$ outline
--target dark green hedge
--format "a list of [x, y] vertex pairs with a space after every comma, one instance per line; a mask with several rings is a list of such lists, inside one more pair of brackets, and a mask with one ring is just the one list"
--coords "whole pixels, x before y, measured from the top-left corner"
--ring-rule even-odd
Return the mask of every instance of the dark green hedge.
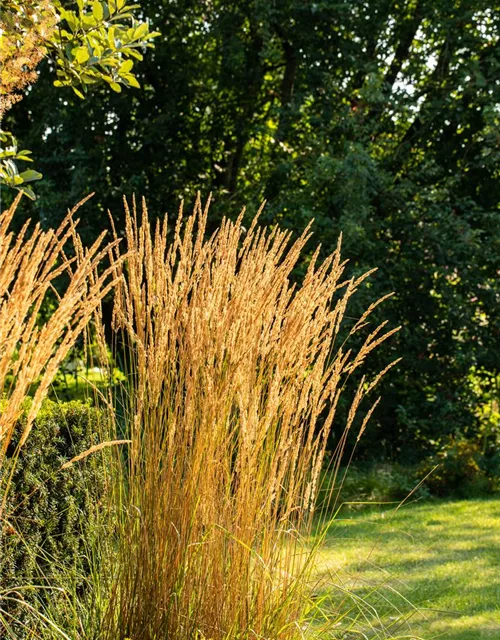
[[[62, 574], [71, 578], [73, 588], [81, 588], [89, 568], [88, 553], [96, 528], [97, 509], [105, 487], [102, 452], [88, 457], [61, 471], [61, 466], [67, 461], [103, 439], [105, 426], [104, 413], [82, 402], [57, 403], [46, 401], [19, 456], [10, 485], [6, 512], [9, 522], [3, 526], [0, 559], [0, 593], [18, 587], [18, 594], [30, 602], [43, 601], [45, 595], [53, 599], [54, 593], [40, 589], [25, 589], [31, 585], [55, 585]], [[20, 419], [3, 468], [4, 480], [12, 467], [13, 456], [29, 406], [28, 400]], [[4, 599], [0, 604], [4, 612], [26, 621], [30, 617], [27, 608]]]

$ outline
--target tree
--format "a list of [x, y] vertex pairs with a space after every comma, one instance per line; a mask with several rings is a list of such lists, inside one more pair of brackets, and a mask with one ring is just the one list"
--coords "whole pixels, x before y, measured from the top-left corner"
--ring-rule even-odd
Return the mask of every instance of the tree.
[[352, 1], [251, 0], [192, 3], [186, 0], [143, 2], [144, 17], [161, 26], [163, 35], [136, 75], [144, 90], [126, 97], [96, 89], [90, 103], [56, 93], [45, 75], [15, 112], [14, 125], [40, 157], [40, 165], [51, 180], [40, 183], [40, 198], [31, 209], [47, 224], [55, 224], [68, 205], [95, 189], [99, 198], [83, 222], [88, 241], [107, 223], [106, 208], [114, 210], [119, 229], [122, 193], [144, 195], [154, 212], [174, 207], [179, 198], [200, 189], [215, 192], [214, 227], [219, 213], [249, 202], [252, 210], [266, 197], [265, 221], [300, 230], [314, 217], [314, 229], [328, 254], [342, 230], [346, 255], [350, 255], [352, 274], [379, 266], [373, 286], [364, 290], [360, 305], [392, 289], [397, 293], [383, 309], [392, 324], [404, 327], [392, 349], [404, 358], [401, 366], [386, 377], [385, 394], [365, 443], [365, 454], [416, 457], [451, 432], [474, 433], [480, 428], [476, 414], [476, 386], [487, 385], [498, 371], [497, 355], [500, 344], [499, 290], [500, 250], [499, 116], [500, 90], [500, 6], [485, 0]]

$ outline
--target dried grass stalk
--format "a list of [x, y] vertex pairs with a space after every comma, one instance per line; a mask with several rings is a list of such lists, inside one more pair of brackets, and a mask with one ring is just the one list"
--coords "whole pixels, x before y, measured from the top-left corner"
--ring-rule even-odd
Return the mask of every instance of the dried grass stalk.
[[[243, 212], [235, 222], [225, 219], [211, 239], [204, 239], [208, 210], [198, 200], [193, 214], [183, 221], [182, 208], [169, 242], [166, 219], [152, 228], [144, 204], [141, 220], [135, 208], [126, 211], [127, 260], [122, 264], [114, 252], [117, 278], [115, 324], [131, 351], [128, 467], [119, 492], [122, 517], [118, 534], [118, 557], [114, 562], [109, 607], [100, 636], [106, 640], [289, 638], [302, 636], [298, 623], [304, 611], [310, 556], [303, 549], [301, 534], [309, 530], [328, 438], [344, 382], [364, 361], [368, 353], [395, 332], [376, 328], [357, 352], [338, 342], [346, 306], [365, 277], [346, 280], [339, 248], [319, 265], [317, 251], [300, 286], [292, 284], [291, 275], [310, 236], [309, 228], [293, 243], [290, 232], [259, 227], [257, 217], [247, 233], [242, 226]], [[354, 418], [369, 385], [363, 379], [355, 394], [346, 430], [353, 428]], [[369, 322], [370, 309], [363, 315], [362, 324]]]
[[[69, 213], [57, 230], [42, 231], [38, 223], [30, 232], [28, 222], [16, 238], [9, 228], [21, 196], [18, 196], [12, 206], [0, 215], [0, 397], [6, 398], [0, 417], [0, 466], [13, 435], [13, 430], [21, 412], [23, 401], [36, 382], [33, 400], [18, 447], [22, 447], [28, 437], [37, 413], [59, 367], [99, 306], [101, 300], [115, 285], [115, 267], [109, 267], [98, 275], [97, 270], [103, 259], [116, 245], [118, 241], [105, 245], [103, 232], [89, 250], [84, 250], [76, 232], [74, 214], [83, 201]], [[39, 312], [56, 279], [63, 274], [67, 275], [67, 286], [54, 311], [47, 321], [40, 322]], [[69, 259], [64, 252], [64, 247], [71, 239], [76, 247], [76, 257]], [[6, 487], [2, 485], [3, 496], [2, 506], [6, 498]]]
[[74, 464], [86, 458], [91, 455], [108, 447], [125, 444], [128, 444], [132, 441], [128, 440], [114, 440], [110, 441], [106, 441], [93, 446], [69, 460], [61, 466], [61, 470], [66, 469], [70, 467]]

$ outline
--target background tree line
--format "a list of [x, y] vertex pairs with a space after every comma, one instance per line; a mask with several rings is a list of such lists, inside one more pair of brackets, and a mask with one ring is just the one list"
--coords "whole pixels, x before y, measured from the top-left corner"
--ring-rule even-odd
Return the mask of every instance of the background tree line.
[[340, 231], [353, 274], [375, 266], [380, 269], [360, 299], [361, 304], [394, 290], [381, 313], [391, 326], [402, 325], [398, 338], [366, 364], [376, 370], [387, 360], [389, 348], [404, 361], [386, 377], [383, 398], [362, 445], [365, 456], [413, 461], [442, 444], [450, 435], [480, 439], [486, 450], [495, 448], [499, 422], [482, 420], [477, 406], [498, 396], [500, 325], [500, 45], [500, 4], [484, 0], [317, 0], [206, 0], [141, 0], [142, 19], [161, 32], [151, 52], [133, 68], [142, 89], [116, 94], [96, 85], [89, 101], [54, 87], [50, 59], [42, 62], [40, 79], [5, 119], [22, 144], [31, 150], [44, 179], [36, 185], [37, 201], [24, 201], [24, 214], [38, 217], [45, 226], [57, 225], [68, 207], [93, 190], [98, 194], [84, 210], [81, 227], [89, 242], [108, 224], [106, 209], [110, 208], [119, 228], [122, 220], [122, 194], [145, 196], [152, 212], [174, 211], [181, 196], [191, 200], [196, 190], [214, 193], [216, 207], [211, 224], [215, 226], [222, 212], [237, 214], [244, 203], [251, 214], [265, 197], [264, 221], [300, 230], [314, 217], [315, 238], [321, 241], [325, 254], [332, 252]]

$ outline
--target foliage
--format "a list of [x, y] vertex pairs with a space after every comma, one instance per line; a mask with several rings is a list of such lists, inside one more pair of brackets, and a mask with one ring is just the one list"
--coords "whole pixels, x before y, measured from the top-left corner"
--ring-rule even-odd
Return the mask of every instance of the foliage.
[[[62, 464], [99, 442], [106, 429], [105, 416], [97, 409], [83, 403], [75, 402], [61, 404], [45, 401], [38, 415], [30, 437], [15, 461], [16, 448], [24, 431], [32, 401], [28, 400], [24, 404], [2, 467], [2, 473], [9, 474], [15, 463], [6, 508], [9, 518], [2, 523], [2, 547], [0, 557], [0, 598], [1, 602], [0, 633], [6, 633], [7, 626], [2, 630], [2, 621], [18, 634], [17, 638], [26, 637], [19, 622], [35, 624], [36, 616], [31, 616], [28, 607], [19, 600], [32, 605], [39, 600], [64, 600], [56, 588], [60, 581], [60, 574], [72, 575], [77, 588], [81, 591], [89, 569], [86, 551], [91, 546], [97, 519], [97, 508], [103, 494], [105, 483], [102, 460], [98, 455], [91, 456], [67, 469], [61, 470]], [[6, 408], [3, 400], [0, 411]]]
[[330, 471], [324, 472], [320, 490], [318, 495], [317, 508], [321, 511], [326, 511], [333, 515], [342, 504], [349, 510], [356, 510], [383, 503], [400, 503], [409, 497], [421, 499], [429, 497], [430, 493], [427, 484], [419, 485], [423, 477], [422, 470], [414, 466], [410, 467], [395, 463], [379, 463], [372, 464], [353, 464], [341, 468], [335, 479]]
[[54, 83], [55, 87], [66, 86], [71, 87], [79, 97], [83, 98], [89, 86], [105, 81], [115, 92], [120, 92], [122, 87], [141, 87], [133, 71], [134, 60], [143, 60], [141, 50], [153, 46], [151, 40], [160, 33], [150, 31], [148, 22], [142, 22], [137, 19], [133, 12], [140, 8], [140, 4], [127, 4], [125, 0], [110, 0], [109, 2], [78, 0], [78, 11], [61, 9], [59, 25], [48, 44], [48, 53], [54, 55], [57, 77]]
[[498, 488], [498, 479], [500, 475], [500, 453], [497, 448], [495, 452], [489, 454], [482, 451], [480, 444], [461, 437], [455, 438], [449, 437], [442, 445], [435, 454], [427, 458], [419, 468], [419, 472], [424, 475], [430, 474], [426, 483], [432, 493], [437, 496], [450, 496], [469, 497], [485, 495]]
[[[222, 213], [249, 201], [249, 216], [265, 196], [268, 200], [263, 221], [301, 231], [312, 218], [325, 255], [333, 250], [340, 230], [353, 275], [377, 264], [379, 272], [362, 290], [347, 315], [358, 318], [362, 307], [389, 290], [396, 291], [385, 307], [384, 317], [403, 328], [390, 349], [404, 358], [404, 365], [387, 375], [384, 398], [359, 452], [367, 457], [416, 461], [434, 450], [430, 442], [453, 432], [480, 432], [482, 418], [477, 415], [477, 395], [468, 376], [474, 367], [479, 390], [485, 390], [498, 372], [500, 329], [498, 272], [500, 265], [498, 104], [500, 100], [499, 12], [487, 0], [391, 2], [304, 2], [300, 0], [193, 3], [149, 0], [142, 5], [145, 17], [161, 27], [162, 35], [136, 74], [144, 90], [127, 95], [99, 92], [86, 104], [71, 96], [63, 99], [44, 75], [13, 115], [13, 124], [40, 159], [40, 169], [49, 177], [39, 188], [40, 200], [28, 210], [53, 226], [71, 203], [94, 189], [100, 194], [81, 229], [88, 242], [108, 224], [107, 209], [114, 211], [118, 231], [124, 227], [120, 211], [122, 194], [145, 194], [152, 210], [160, 212], [177, 206], [178, 199], [199, 189], [215, 192], [209, 227], [215, 229]], [[370, 372], [382, 367], [376, 353], [366, 364]]]
[[[80, 555], [84, 544], [91, 545], [89, 506], [101, 490], [103, 478], [91, 477], [90, 470], [96, 470], [93, 464], [79, 461], [116, 442], [103, 442], [104, 428], [96, 430], [102, 414], [75, 402], [62, 408], [43, 402], [60, 365], [85, 329], [104, 297], [114, 285], [114, 269], [97, 270], [104, 257], [116, 246], [113, 242], [103, 247], [102, 235], [89, 249], [84, 249], [76, 231], [75, 210], [70, 211], [58, 230], [42, 231], [37, 224], [31, 232], [27, 223], [17, 235], [10, 228], [20, 197], [0, 215], [0, 399], [0, 506], [1, 632], [8, 631], [11, 637], [21, 638], [23, 621], [31, 620], [36, 627], [41, 618], [44, 606], [67, 598], [66, 591], [71, 584], [81, 592], [82, 582], [89, 580], [83, 569], [85, 561]], [[66, 289], [53, 300], [52, 314], [45, 318], [39, 311], [63, 273], [66, 279]], [[63, 589], [58, 586], [54, 578], [59, 570], [66, 579]], [[74, 258], [68, 258], [68, 247], [72, 239]], [[77, 455], [74, 461], [66, 460], [74, 451]], [[76, 540], [82, 541], [77, 554]], [[32, 399], [26, 403], [27, 394], [32, 394]], [[71, 465], [75, 471], [68, 472], [66, 468]]]
[[442, 496], [457, 495], [461, 497], [485, 495], [498, 490], [500, 486], [500, 417], [498, 412], [499, 402], [499, 384], [500, 378], [490, 377], [485, 385], [474, 369], [469, 376], [469, 382], [475, 397], [475, 411], [480, 425], [478, 429], [453, 430], [450, 434], [430, 441], [432, 452], [418, 468], [418, 473], [426, 475], [436, 467], [425, 483], [434, 495]]
[[30, 150], [18, 150], [17, 145], [17, 141], [11, 133], [4, 131], [0, 131], [0, 140], [1, 144], [0, 153], [0, 179], [2, 183], [17, 189], [32, 199], [36, 197], [29, 183], [38, 180], [42, 178], [42, 174], [33, 170], [27, 170], [20, 172], [17, 166], [17, 161], [23, 161], [32, 162]]
[[[46, 54], [47, 42], [54, 32], [57, 16], [53, 4], [48, 0], [28, 3], [22, 0], [8, 0], [3, 4], [0, 19], [0, 27], [2, 34], [0, 41], [0, 122], [11, 106], [22, 99], [22, 92], [37, 79], [36, 67]], [[34, 193], [29, 183], [40, 179], [42, 175], [34, 170], [18, 171], [17, 161], [31, 161], [31, 152], [27, 150], [18, 151], [17, 141], [10, 132], [0, 131], [0, 183], [19, 190], [34, 200]]]
[[[17, 234], [12, 233], [11, 224], [21, 195], [14, 204], [0, 215], [0, 395], [2, 402], [0, 409], [0, 531], [2, 584], [0, 589], [3, 632], [16, 622], [9, 616], [26, 615], [32, 606], [29, 594], [36, 597], [30, 579], [36, 576], [40, 591], [55, 589], [54, 583], [43, 584], [47, 566], [57, 567], [67, 562], [66, 551], [75, 550], [71, 537], [62, 539], [73, 525], [80, 525], [87, 514], [77, 512], [84, 498], [83, 487], [88, 484], [88, 500], [95, 496], [89, 476], [69, 478], [61, 466], [65, 461], [63, 455], [71, 453], [73, 444], [80, 456], [94, 451], [80, 449], [89, 437], [89, 429], [96, 427], [97, 413], [73, 403], [60, 411], [56, 420], [54, 405], [47, 405], [39, 421], [35, 422], [59, 366], [87, 326], [103, 298], [115, 284], [109, 269], [97, 274], [98, 266], [114, 244], [102, 247], [102, 235], [90, 249], [84, 249], [78, 236], [72, 210], [57, 230], [42, 231], [37, 224], [29, 235], [29, 223]], [[51, 316], [43, 319], [39, 313], [49, 293], [63, 272], [67, 279], [66, 289], [56, 300]], [[70, 238], [73, 242], [74, 257], [70, 259], [66, 253]], [[28, 393], [33, 393], [32, 401], [25, 403]], [[20, 629], [16, 627], [13, 637], [19, 638]], [[75, 567], [81, 561], [75, 556]], [[75, 492], [72, 497], [64, 491]], [[27, 448], [34, 439], [33, 448]]]
[[[140, 7], [136, 4], [126, 4], [126, 0], [111, 0], [107, 3], [96, 0], [77, 0], [77, 11], [65, 9], [59, 0], [41, 0], [34, 2], [23, 0], [7, 0], [3, 3], [0, 27], [2, 31], [0, 74], [1, 83], [0, 98], [0, 120], [12, 105], [22, 99], [22, 91], [38, 79], [36, 68], [41, 60], [48, 56], [56, 69], [57, 78], [54, 82], [55, 87], [70, 87], [81, 99], [88, 91], [88, 86], [106, 82], [115, 92], [120, 92], [122, 87], [140, 87], [139, 83], [133, 70], [134, 60], [143, 60], [141, 51], [153, 46], [151, 40], [159, 34], [150, 31], [148, 22], [138, 20], [134, 12]], [[15, 160], [28, 160], [26, 151], [17, 153], [17, 142], [10, 132], [2, 132], [2, 149], [0, 153], [0, 182], [23, 192], [32, 199], [36, 198], [33, 191], [27, 184], [43, 177], [40, 173], [33, 171], [19, 172]]]
[[[42, 232], [38, 226], [29, 238], [26, 224], [17, 236], [8, 231], [17, 202], [0, 217], [2, 239], [0, 307], [1, 330], [0, 389], [6, 396], [0, 409], [1, 523], [2, 544], [1, 629], [8, 637], [79, 638], [204, 638], [302, 637], [301, 625], [310, 615], [310, 576], [316, 548], [308, 552], [303, 535], [311, 533], [318, 480], [343, 384], [396, 329], [366, 329], [373, 307], [368, 307], [356, 324], [341, 334], [346, 305], [371, 272], [346, 280], [339, 247], [322, 262], [316, 250], [300, 287], [290, 277], [310, 236], [308, 228], [292, 243], [290, 232], [258, 227], [256, 217], [248, 230], [242, 226], [243, 212], [235, 223], [223, 219], [219, 232], [205, 239], [208, 210], [198, 199], [193, 215], [184, 222], [181, 210], [172, 237], [168, 236], [166, 218], [153, 232], [145, 208], [141, 217], [127, 210], [126, 247], [118, 249], [118, 238], [101, 250], [102, 236], [86, 251], [76, 233], [72, 210], [57, 231]], [[129, 440], [108, 440], [108, 415], [76, 402], [62, 406], [41, 403], [61, 361], [94, 314], [100, 355], [106, 353], [98, 303], [120, 281], [115, 297], [114, 326], [130, 355], [124, 394], [115, 394], [117, 424], [124, 399]], [[367, 398], [389, 366], [376, 376], [362, 379], [353, 395], [343, 443], [350, 429], [360, 438], [377, 400]], [[38, 314], [46, 292], [61, 273], [68, 273], [70, 283], [47, 320]], [[361, 335], [360, 345], [346, 351], [346, 339]], [[372, 406], [359, 424], [355, 420], [360, 405]], [[68, 259], [65, 249], [68, 238], [73, 240], [75, 259]], [[99, 274], [98, 265], [106, 254], [111, 264]], [[129, 443], [126, 455], [109, 447]], [[345, 446], [339, 446], [335, 457], [339, 463]], [[107, 457], [103, 466], [99, 452], [105, 448]], [[24, 399], [34, 384], [34, 399]], [[100, 514], [105, 526], [96, 528]]]
[[37, 80], [36, 68], [41, 60], [46, 54], [46, 49], [48, 41], [53, 34], [57, 20], [57, 15], [53, 3], [48, 0], [41, 0], [29, 3], [24, 0], [8, 0], [3, 3], [0, 25], [2, 36], [0, 44], [0, 77], [1, 81], [0, 96], [0, 120], [14, 103], [22, 99], [21, 91]]

